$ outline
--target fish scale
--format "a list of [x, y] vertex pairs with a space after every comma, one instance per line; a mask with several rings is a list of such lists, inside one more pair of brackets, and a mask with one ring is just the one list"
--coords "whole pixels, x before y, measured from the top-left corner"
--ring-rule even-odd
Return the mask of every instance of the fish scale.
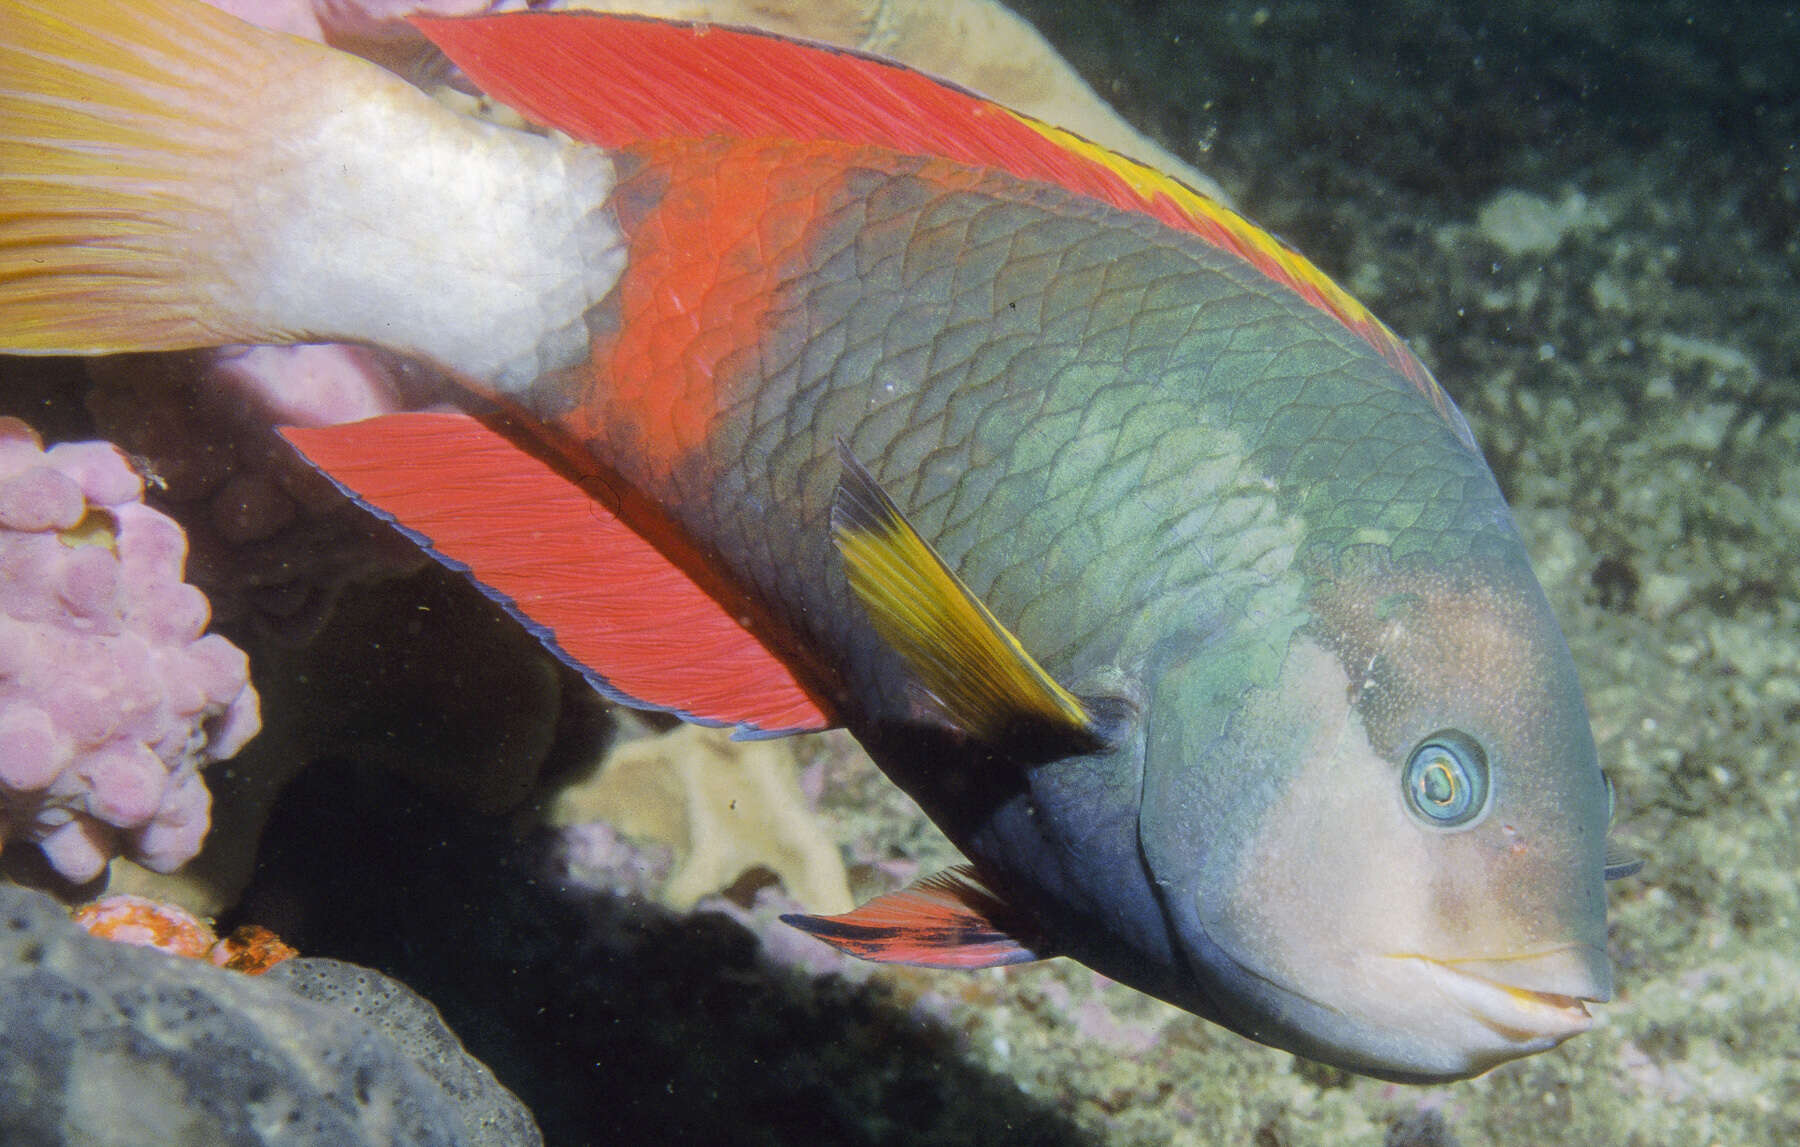
[[192, 0], [0, 1], [0, 351], [81, 354], [247, 342], [353, 341], [430, 361], [498, 414], [408, 413], [282, 434], [343, 488], [474, 581], [610, 699], [764, 736], [844, 724], [971, 861], [836, 917], [789, 920], [848, 953], [886, 961], [978, 968], [1061, 954], [1266, 1043], [1391, 1080], [1459, 1079], [1569, 1039], [1612, 992], [1605, 940], [1605, 787], [1574, 667], [1493, 479], [1449, 398], [1394, 334], [1302, 257], [1224, 206], [1077, 137], [882, 60], [744, 32], [581, 13], [527, 13], [413, 21], [484, 93], [551, 131], [532, 135], [463, 119], [363, 60], [250, 28]]
[[[909, 704], [890, 654], [862, 630], [859, 609], [833, 567], [825, 523], [834, 487], [833, 441], [850, 441], [933, 546], [1053, 672], [1080, 674], [1145, 652], [1101, 631], [1132, 632], [1130, 617], [1184, 608], [1202, 617], [1229, 614], [1266, 576], [1244, 572], [1269, 555], [1262, 536], [1222, 513], [1247, 504], [1192, 478], [1197, 471], [1228, 483], [1267, 481], [1283, 508], [1314, 524], [1313, 543], [1378, 534], [1453, 557], [1459, 548], [1395, 514], [1396, 504], [1351, 492], [1403, 452], [1432, 474], [1468, 453], [1361, 342], [1293, 298], [1276, 294], [1210, 246], [1176, 247], [1124, 214], [1058, 200], [1054, 191], [989, 174], [983, 190], [948, 192], [915, 173], [929, 164], [907, 159], [897, 171], [851, 170], [838, 192], [854, 206], [825, 212], [806, 235], [809, 271], [775, 283], [774, 317], [746, 364], [786, 366], [720, 386], [745, 397], [713, 417], [703, 460], [690, 461], [664, 486], [652, 466], [630, 466], [631, 423], [617, 419], [591, 448], [660, 500], [791, 630], [843, 650], [855, 689], [899, 709]], [[1050, 428], [1064, 412], [1080, 411], [1081, 425], [1035, 465], [1020, 456], [1018, 427]], [[1138, 516], [1214, 506], [1163, 546], [1144, 541]], [[1141, 449], [1160, 456], [1171, 477], [1158, 486], [1111, 478]], [[911, 377], [889, 366], [891, 347], [924, 348], [932, 371]], [[1175, 409], [1167, 427], [1125, 426], [1149, 404], [1167, 400]], [[1054, 273], [1066, 261], [1108, 267], [1098, 280]], [[954, 247], [954, 274], [914, 249]], [[1095, 325], [1121, 332], [1116, 348], [1087, 338]], [[1236, 456], [1240, 464], [1223, 472], [1200, 463]], [[1188, 359], [1206, 363], [1197, 380], [1180, 369]]]
[[[1368, 350], [1301, 305], [1249, 289], [1206, 261], [1219, 255], [1209, 247], [1176, 252], [1139, 234], [1142, 224], [1116, 213], [1098, 227], [1090, 214], [1056, 214], [1034, 203], [1050, 193], [991, 175], [987, 193], [943, 193], [914, 175], [890, 174], [905, 190], [870, 195], [869, 175], [846, 179], [844, 193], [880, 207], [822, 220], [808, 237], [817, 270], [778, 284], [779, 296], [802, 301], [776, 311], [756, 362], [790, 364], [763, 377], [728, 381], [744, 398], [717, 416], [703, 461], [660, 495], [673, 504], [688, 527], [809, 636], [836, 641], [855, 631], [856, 609], [841, 581], [794, 572], [831, 565], [824, 525], [833, 486], [832, 444], [839, 435], [852, 444], [953, 569], [1054, 669], [1072, 669], [1064, 653], [1127, 610], [1155, 611], [1159, 601], [1106, 602], [1105, 587], [1122, 585], [1120, 562], [1103, 562], [1118, 546], [1070, 523], [1116, 517], [1113, 533], [1133, 535], [1141, 526], [1119, 512], [1125, 504], [1212, 505], [1217, 491], [1178, 482], [1159, 491], [1108, 476], [1142, 450], [1159, 451], [1124, 425], [1161, 393], [1195, 426], [1240, 436], [1242, 455], [1276, 464], [1262, 474], [1292, 497], [1306, 488], [1292, 471], [1319, 472], [1315, 500], [1337, 506], [1365, 470], [1318, 460], [1368, 450], [1367, 409], [1321, 389], [1367, 394], [1371, 378], [1406, 399]], [[1230, 571], [1229, 528], [1205, 547], [1129, 548], [1175, 597], [1190, 596], [1194, 584]], [[1232, 334], [1254, 324], [1226, 325], [1212, 338], [1195, 337], [1193, 310], [1131, 308], [1139, 298], [1178, 293], [1206, 307], [1257, 307], [1283, 316], [1285, 346]], [[954, 295], [924, 297], [904, 271], [935, 264], [905, 257], [915, 235], [937, 244], [946, 233], [986, 240], [958, 248]], [[1106, 293], [1084, 298], [1035, 253], [1059, 249], [1108, 251]], [[1082, 427], [1055, 445], [1050, 461], [1021, 465], [1015, 445], [1019, 427], [1053, 427], [1067, 411], [1080, 411]], [[1187, 356], [1207, 358], [1214, 391], [1230, 394], [1233, 422], [1216, 427], [1210, 395], [1167, 367]], [[1086, 331], [1115, 308], [1133, 316], [1126, 343], [1110, 356], [1096, 353]], [[932, 373], [910, 378], [883, 367], [891, 346], [928, 347]], [[997, 305], [1005, 319], [982, 344], [959, 338], [973, 308]], [[1437, 468], [1415, 428], [1437, 429], [1412, 401], [1397, 404], [1421, 466]], [[1331, 382], [1316, 361], [1322, 355], [1364, 365], [1365, 375]], [[1046, 370], [1025, 373], [1017, 356], [994, 354], [1011, 333]], [[1357, 529], [1408, 529], [1366, 500]], [[1170, 473], [1194, 472], [1195, 447], [1163, 449]], [[734, 506], [779, 506], [785, 517], [734, 517]], [[823, 355], [817, 332], [843, 331], [846, 340]], [[1117, 489], [1114, 505], [1095, 505], [1096, 490]], [[834, 246], [833, 235], [849, 235], [853, 259]], [[849, 284], [831, 270], [853, 265], [859, 275]], [[1462, 447], [1439, 432], [1440, 454]], [[1030, 324], [1039, 315], [1061, 316], [1042, 328]], [[1038, 269], [1028, 276], [1014, 265], [1020, 257]], [[810, 353], [783, 353], [789, 339]], [[1255, 401], [1265, 379], [1271, 399]], [[1059, 233], [1080, 231], [1073, 245]]]

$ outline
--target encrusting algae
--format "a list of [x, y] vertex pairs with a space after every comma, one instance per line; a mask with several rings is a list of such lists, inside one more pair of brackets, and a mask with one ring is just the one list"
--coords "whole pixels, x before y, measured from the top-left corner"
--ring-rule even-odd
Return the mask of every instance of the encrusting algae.
[[211, 924], [181, 906], [130, 894], [113, 894], [81, 906], [73, 914], [74, 921], [93, 936], [207, 962], [228, 970], [257, 976], [299, 953], [269, 930], [256, 925], [242, 925], [223, 937], [217, 935]]

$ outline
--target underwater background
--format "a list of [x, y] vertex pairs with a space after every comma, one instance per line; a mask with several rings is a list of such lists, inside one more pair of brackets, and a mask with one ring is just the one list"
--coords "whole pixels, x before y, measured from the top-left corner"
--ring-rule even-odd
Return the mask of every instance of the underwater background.
[[[1365, 1080], [1253, 1044], [1063, 962], [968, 974], [873, 968], [841, 960], [774, 922], [781, 911], [884, 891], [954, 858], [943, 838], [840, 735], [740, 748], [609, 713], [462, 582], [397, 548], [367, 558], [375, 526], [335, 517], [304, 545], [358, 553], [382, 578], [345, 577], [327, 602], [208, 586], [224, 632], [250, 650], [268, 729], [239, 760], [209, 769], [222, 823], [280, 789], [248, 885], [221, 921], [267, 924], [302, 951], [377, 968], [432, 1001], [467, 1048], [531, 1109], [547, 1143], [1246, 1145], [1781, 1144], [1800, 1142], [1800, 284], [1800, 7], [1778, 4], [1380, 2], [1232, 4], [1023, 2], [1014, 4], [1138, 127], [1219, 182], [1241, 210], [1300, 249], [1407, 338], [1462, 407], [1506, 492], [1581, 670], [1603, 763], [1618, 789], [1615, 843], [1647, 866], [1609, 889], [1617, 995], [1589, 1034], [1466, 1083], [1420, 1088]], [[89, 384], [81, 366], [0, 361], [0, 412], [23, 415], [49, 438], [91, 437], [130, 385]], [[255, 848], [258, 833], [221, 831], [210, 851]], [[216, 416], [196, 394], [193, 425]]]

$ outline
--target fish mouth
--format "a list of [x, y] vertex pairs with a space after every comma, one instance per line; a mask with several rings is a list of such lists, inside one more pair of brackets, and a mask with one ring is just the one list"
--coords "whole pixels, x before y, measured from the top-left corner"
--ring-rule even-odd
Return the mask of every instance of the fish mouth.
[[1536, 955], [1485, 959], [1436, 959], [1419, 955], [1397, 957], [1417, 964], [1434, 986], [1463, 1011], [1511, 1043], [1550, 1047], [1589, 1029], [1594, 1021], [1586, 1005], [1610, 999], [1610, 978], [1603, 953], [1596, 954], [1588, 945], [1569, 945]]

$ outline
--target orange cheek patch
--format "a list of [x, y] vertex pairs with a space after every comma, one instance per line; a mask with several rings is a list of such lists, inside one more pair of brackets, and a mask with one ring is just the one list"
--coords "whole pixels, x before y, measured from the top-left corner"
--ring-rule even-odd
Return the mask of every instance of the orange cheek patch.
[[629, 244], [626, 270], [607, 305], [616, 308], [606, 331], [594, 337], [591, 376], [580, 381], [587, 393], [566, 421], [581, 440], [603, 439], [657, 471], [667, 472], [706, 443], [714, 421], [739, 389], [761, 378], [756, 354], [783, 285], [807, 268], [807, 231], [842, 185], [842, 159], [829, 166], [803, 146], [723, 140], [709, 145], [686, 141], [672, 145], [651, 143], [629, 149], [642, 166], [622, 183], [614, 202]]

